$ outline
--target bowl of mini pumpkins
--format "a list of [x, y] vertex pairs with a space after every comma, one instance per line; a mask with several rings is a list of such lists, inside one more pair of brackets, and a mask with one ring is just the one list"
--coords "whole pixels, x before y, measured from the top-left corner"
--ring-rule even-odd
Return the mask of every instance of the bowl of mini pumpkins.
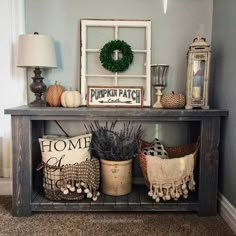
[[163, 108], [170, 109], [180, 109], [185, 107], [185, 96], [181, 93], [175, 93], [173, 90], [172, 93], [162, 95], [161, 99], [161, 103], [163, 107]]

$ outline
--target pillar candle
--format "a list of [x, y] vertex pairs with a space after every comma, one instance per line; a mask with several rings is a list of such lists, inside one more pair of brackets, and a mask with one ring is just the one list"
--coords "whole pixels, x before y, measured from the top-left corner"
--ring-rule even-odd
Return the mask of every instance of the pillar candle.
[[194, 86], [192, 92], [192, 97], [195, 99], [201, 99], [201, 87], [197, 86]]

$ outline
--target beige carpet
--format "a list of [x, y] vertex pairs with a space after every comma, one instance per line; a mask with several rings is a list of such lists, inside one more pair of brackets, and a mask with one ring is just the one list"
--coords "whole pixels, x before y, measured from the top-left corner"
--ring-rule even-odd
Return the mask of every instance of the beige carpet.
[[226, 224], [220, 216], [212, 217], [199, 217], [194, 213], [145, 213], [141, 212], [133, 213], [98, 213], [100, 212], [92, 213], [62, 213], [48, 212], [40, 213], [34, 212], [31, 217], [13, 217], [11, 214], [11, 198], [9, 197], [0, 196], [0, 236], [24, 236], [42, 236], [49, 236], [54, 235], [59, 236], [63, 235], [80, 236], [94, 235], [99, 236], [103, 235], [112, 236], [116, 235], [157, 236], [193, 236], [197, 235], [204, 236], [226, 236], [235, 235]]

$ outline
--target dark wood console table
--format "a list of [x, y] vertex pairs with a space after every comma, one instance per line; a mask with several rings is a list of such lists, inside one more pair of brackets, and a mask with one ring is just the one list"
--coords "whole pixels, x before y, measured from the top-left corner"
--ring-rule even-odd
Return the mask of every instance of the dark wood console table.
[[[12, 138], [13, 160], [13, 189], [12, 212], [14, 216], [30, 216], [33, 211], [196, 211], [202, 216], [211, 216], [217, 214], [217, 193], [218, 163], [219, 157], [218, 152], [218, 148], [220, 140], [220, 127], [221, 117], [229, 115], [227, 111], [219, 110], [160, 110], [149, 108], [116, 108], [88, 108], [84, 107], [78, 108], [54, 108], [50, 107], [40, 108], [31, 108], [27, 106], [5, 109], [5, 114], [10, 114], [12, 121]], [[41, 195], [34, 191], [32, 178], [34, 170], [33, 166], [37, 159], [40, 151], [36, 140], [44, 134], [44, 123], [51, 120], [83, 121], [104, 120], [130, 120], [142, 122], [190, 122], [194, 121], [199, 122], [201, 146], [199, 156], [198, 191], [185, 200], [155, 203], [147, 196], [147, 191], [146, 187], [141, 185], [133, 187], [133, 191], [129, 195], [118, 197], [113, 197], [102, 195], [95, 203], [88, 200], [84, 200], [77, 202], [52, 202], [46, 199]]]

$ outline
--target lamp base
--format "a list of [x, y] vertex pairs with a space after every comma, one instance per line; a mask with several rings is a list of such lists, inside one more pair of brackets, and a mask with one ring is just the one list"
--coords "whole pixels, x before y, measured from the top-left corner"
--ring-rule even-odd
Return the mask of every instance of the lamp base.
[[31, 107], [46, 107], [47, 105], [45, 101], [44, 102], [41, 98], [39, 99], [38, 100], [36, 93], [35, 96], [36, 94], [36, 99], [28, 105]]
[[161, 103], [162, 89], [165, 87], [161, 86], [155, 86], [155, 88], [157, 91], [156, 90], [157, 101], [153, 104], [153, 108], [159, 108], [159, 109], [163, 108], [162, 104]]
[[43, 94], [46, 91], [47, 87], [43, 82], [44, 77], [41, 77], [41, 72], [40, 68], [36, 67], [34, 71], [35, 76], [33, 77], [32, 78], [33, 81], [30, 86], [31, 90], [35, 95], [35, 100], [29, 104], [32, 107], [44, 107], [46, 106], [46, 102], [41, 98]]

